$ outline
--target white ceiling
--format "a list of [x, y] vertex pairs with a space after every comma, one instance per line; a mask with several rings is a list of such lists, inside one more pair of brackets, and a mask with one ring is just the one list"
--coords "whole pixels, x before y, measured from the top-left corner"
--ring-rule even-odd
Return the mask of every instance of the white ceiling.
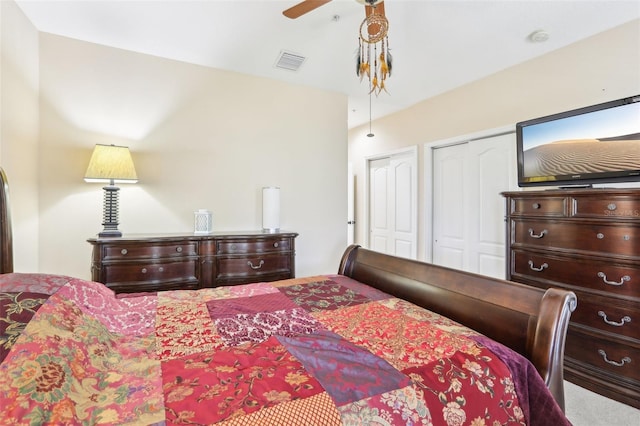
[[[370, 117], [368, 86], [357, 78], [355, 62], [360, 24], [364, 17], [364, 7], [354, 0], [334, 0], [295, 20], [284, 17], [281, 12], [299, 0], [164, 0], [124, 1], [106, 0], [45, 1], [17, 0], [17, 4], [39, 31], [206, 66], [235, 71], [348, 94], [349, 128], [366, 123]], [[372, 97], [371, 112], [373, 119], [398, 111], [423, 100], [640, 17], [640, 0], [612, 0], [506, 0], [496, 1], [474, 0], [387, 0], [384, 5], [389, 23], [389, 44], [394, 59], [392, 76], [386, 82], [388, 92]], [[275, 68], [275, 63], [282, 50], [302, 55], [307, 58], [297, 72]], [[536, 30], [546, 30], [550, 39], [544, 43], [532, 43], [527, 37]]]

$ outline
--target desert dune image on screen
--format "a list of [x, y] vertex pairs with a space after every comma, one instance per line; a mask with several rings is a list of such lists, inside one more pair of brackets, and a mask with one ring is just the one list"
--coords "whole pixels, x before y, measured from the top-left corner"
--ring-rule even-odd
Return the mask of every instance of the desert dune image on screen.
[[596, 173], [627, 171], [640, 171], [640, 102], [619, 107], [532, 125], [523, 128], [523, 175], [528, 179], [533, 180], [537, 177], [555, 177], [585, 175]]

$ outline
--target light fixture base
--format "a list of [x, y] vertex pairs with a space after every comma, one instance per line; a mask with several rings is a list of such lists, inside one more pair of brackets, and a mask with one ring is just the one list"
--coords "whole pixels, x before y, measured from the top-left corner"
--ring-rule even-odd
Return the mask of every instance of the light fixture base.
[[117, 229], [119, 224], [118, 219], [119, 188], [113, 185], [103, 187], [104, 193], [103, 222], [104, 230], [98, 234], [101, 237], [122, 237], [122, 232]]

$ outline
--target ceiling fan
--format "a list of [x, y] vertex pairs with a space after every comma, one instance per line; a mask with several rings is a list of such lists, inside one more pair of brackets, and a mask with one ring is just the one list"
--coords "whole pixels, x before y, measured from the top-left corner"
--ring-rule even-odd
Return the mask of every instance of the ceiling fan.
[[[383, 91], [387, 92], [385, 85], [385, 81], [392, 71], [392, 57], [389, 51], [387, 36], [389, 24], [384, 12], [384, 0], [355, 0], [365, 6], [365, 18], [360, 26], [358, 54], [356, 64], [356, 75], [362, 80], [366, 77], [369, 83], [370, 89], [369, 94], [375, 93], [377, 95]], [[284, 11], [283, 15], [291, 19], [295, 19], [327, 3], [332, 0], [305, 0]]]
[[[332, 0], [303, 0], [303, 1], [283, 11], [283, 15], [291, 19], [295, 19], [331, 1]], [[375, 9], [376, 13], [384, 16], [384, 0], [355, 0], [365, 6], [365, 16], [369, 16]]]

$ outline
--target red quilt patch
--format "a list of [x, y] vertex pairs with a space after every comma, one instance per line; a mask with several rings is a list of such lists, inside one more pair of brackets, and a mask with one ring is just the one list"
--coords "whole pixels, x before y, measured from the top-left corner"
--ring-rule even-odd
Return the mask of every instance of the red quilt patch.
[[166, 416], [168, 423], [186, 423], [211, 424], [231, 417], [252, 413], [266, 407], [271, 407], [281, 403], [311, 396], [323, 392], [322, 387], [286, 349], [273, 337], [259, 344], [248, 344], [232, 348], [220, 349], [214, 353], [203, 353], [168, 361], [162, 363]]

